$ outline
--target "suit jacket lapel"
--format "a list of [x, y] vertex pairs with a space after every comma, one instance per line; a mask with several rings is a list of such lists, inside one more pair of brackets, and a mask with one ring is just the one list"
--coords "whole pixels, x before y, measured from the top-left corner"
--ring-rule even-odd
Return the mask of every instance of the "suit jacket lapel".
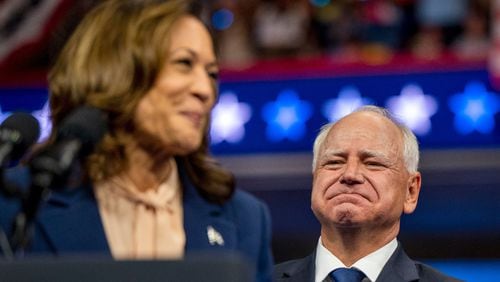
[[294, 262], [288, 266], [281, 268], [281, 272], [275, 273], [276, 278], [278, 282], [314, 282], [315, 274], [315, 251], [314, 253], [304, 258], [298, 260]]
[[415, 281], [419, 279], [418, 271], [417, 270], [414, 261], [410, 259], [404, 251], [400, 243], [398, 241], [398, 246], [394, 253], [384, 267], [381, 273], [377, 279], [377, 281], [384, 282], [388, 282], [395, 281], [393, 282], [410, 281]]
[[[400, 243], [398, 243], [398, 246], [394, 253], [390, 258], [382, 270], [376, 282], [403, 282], [418, 281], [419, 277], [417, 269], [413, 260], [410, 259], [404, 251]], [[277, 282], [313, 282], [315, 275], [315, 252], [308, 257], [291, 262], [286, 263], [283, 265], [278, 265], [275, 270], [275, 278]]]
[[[42, 210], [39, 216], [39, 223], [44, 234], [46, 234], [50, 247], [53, 248], [56, 254], [69, 253], [97, 254], [111, 256], [111, 255], [99, 214], [98, 208], [90, 186], [78, 187], [75, 191], [64, 193], [55, 193], [49, 197], [46, 205]], [[33, 242], [36, 248], [37, 241]]]
[[211, 203], [202, 198], [188, 178], [185, 170], [178, 161], [179, 174], [183, 189], [184, 226], [186, 235], [186, 253], [194, 251], [235, 249], [237, 240], [237, 227], [231, 219], [231, 214], [227, 206]]

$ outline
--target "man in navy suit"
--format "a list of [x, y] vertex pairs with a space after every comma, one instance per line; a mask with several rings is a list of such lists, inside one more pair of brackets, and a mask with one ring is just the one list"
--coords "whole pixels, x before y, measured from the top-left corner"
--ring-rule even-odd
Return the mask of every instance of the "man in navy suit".
[[275, 266], [274, 281], [300, 282], [345, 281], [434, 281], [458, 281], [426, 265], [411, 260], [405, 253], [397, 239], [400, 227], [400, 218], [403, 213], [412, 213], [416, 207], [421, 185], [421, 175], [418, 171], [419, 150], [415, 135], [404, 125], [395, 120], [386, 109], [373, 106], [365, 106], [338, 121], [324, 126], [317, 137], [314, 145], [312, 203], [312, 210], [321, 224], [321, 235], [315, 251], [306, 258], [285, 262]]

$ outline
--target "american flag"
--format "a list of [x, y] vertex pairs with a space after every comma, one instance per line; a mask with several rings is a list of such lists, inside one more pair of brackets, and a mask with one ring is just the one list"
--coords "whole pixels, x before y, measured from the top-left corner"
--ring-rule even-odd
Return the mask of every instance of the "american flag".
[[492, 12], [491, 10], [492, 22], [491, 26], [492, 32], [492, 43], [488, 62], [490, 78], [492, 86], [497, 90], [500, 90], [500, 0], [493, 0], [491, 6], [492, 4]]
[[45, 74], [51, 59], [59, 46], [62, 39], [60, 33], [65, 31], [61, 26], [67, 27], [67, 21], [75, 20], [75, 7], [81, 6], [82, 2], [88, 3], [90, 1], [66, 0], [0, 0], [0, 85], [10, 85], [43, 84], [45, 80]]

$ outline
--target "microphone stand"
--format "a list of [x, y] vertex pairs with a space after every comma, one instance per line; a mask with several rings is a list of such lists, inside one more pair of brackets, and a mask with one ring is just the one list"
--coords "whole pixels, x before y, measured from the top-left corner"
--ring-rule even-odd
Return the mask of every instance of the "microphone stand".
[[[27, 197], [24, 197], [21, 211], [15, 216], [14, 222], [13, 233], [11, 239], [12, 250], [17, 254], [23, 255], [24, 251], [29, 245], [33, 231], [33, 224], [39, 207], [41, 203], [49, 194], [49, 189], [38, 185], [32, 185]], [[42, 175], [38, 177], [45, 180], [52, 176]]]
[[30, 164], [30, 168], [32, 175], [31, 186], [27, 195], [23, 201], [22, 208], [15, 218], [13, 232], [11, 239], [12, 245], [14, 252], [22, 254], [27, 247], [29, 246], [33, 231], [33, 225], [40, 206], [50, 193], [55, 186], [65, 183], [71, 170], [74, 166], [77, 154], [82, 144], [77, 140], [69, 140], [38, 154], [33, 158]]
[[0, 227], [0, 251], [2, 252], [3, 256], [6, 260], [10, 261], [14, 259], [14, 253], [4, 230]]
[[[3, 167], [0, 171], [0, 193], [4, 194], [8, 198], [16, 197], [21, 201], [23, 197], [23, 194], [18, 186], [11, 183], [5, 181]], [[10, 261], [14, 259], [14, 252], [4, 229], [0, 225], [0, 250], [3, 255], [3, 258]]]
[[29, 245], [33, 231], [33, 224], [40, 205], [44, 199], [46, 199], [50, 192], [49, 187], [53, 180], [53, 176], [46, 172], [44, 173], [36, 173], [33, 177], [31, 188], [27, 196], [23, 200], [22, 209], [16, 216], [14, 220], [14, 225], [11, 240], [13, 251], [22, 255], [24, 251]]

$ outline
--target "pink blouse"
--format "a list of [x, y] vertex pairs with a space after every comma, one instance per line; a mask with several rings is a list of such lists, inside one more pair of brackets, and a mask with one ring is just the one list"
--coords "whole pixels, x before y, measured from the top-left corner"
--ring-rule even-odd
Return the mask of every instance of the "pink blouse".
[[106, 236], [114, 259], [175, 259], [183, 257], [186, 238], [183, 226], [183, 214], [180, 183], [176, 163], [172, 160], [172, 170], [168, 179], [155, 190], [151, 189], [144, 191], [139, 191], [128, 177], [118, 176], [113, 178], [108, 181], [95, 185], [95, 193]]

